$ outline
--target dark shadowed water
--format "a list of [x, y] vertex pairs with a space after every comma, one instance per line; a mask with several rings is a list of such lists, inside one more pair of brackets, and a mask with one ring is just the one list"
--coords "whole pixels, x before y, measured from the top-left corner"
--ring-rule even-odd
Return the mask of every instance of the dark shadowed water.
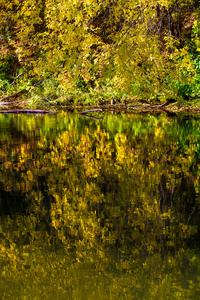
[[78, 114], [70, 114], [64, 112], [51, 115], [0, 115], [0, 275], [0, 295], [2, 299], [199, 299], [200, 291], [200, 212], [200, 118], [188, 116], [170, 117], [163, 114], [155, 115], [95, 113], [95, 117], [103, 119], [98, 120], [87, 118]]

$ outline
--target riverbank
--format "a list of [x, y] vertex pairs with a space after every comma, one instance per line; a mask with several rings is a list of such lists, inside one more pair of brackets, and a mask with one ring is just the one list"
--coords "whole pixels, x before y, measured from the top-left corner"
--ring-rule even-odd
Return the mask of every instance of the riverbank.
[[43, 106], [37, 108], [32, 109], [30, 106], [25, 103], [22, 105], [17, 104], [13, 105], [5, 105], [1, 103], [0, 106], [0, 113], [13, 113], [17, 110], [18, 113], [23, 113], [23, 111], [26, 113], [31, 113], [33, 114], [38, 112], [36, 111], [41, 111], [44, 113], [48, 113], [63, 111], [61, 110], [72, 112], [76, 111], [81, 112], [86, 110], [90, 110], [89, 114], [96, 114], [98, 108], [98, 114], [100, 110], [105, 111], [111, 112], [140, 113], [157, 112], [161, 113], [165, 113], [172, 116], [180, 113], [189, 114], [200, 114], [200, 105], [194, 106], [184, 106], [173, 104], [174, 105], [152, 104], [142, 103], [138, 103], [128, 106], [124, 104], [116, 104], [96, 105], [88, 106], [80, 105], [76, 106], [62, 105], [55, 105], [52, 107], [45, 108], [45, 110]]
[[[128, 106], [124, 104], [109, 104], [105, 105], [85, 106], [75, 106], [73, 109], [80, 110], [80, 112], [83, 108], [86, 109], [93, 109], [100, 108], [107, 111], [115, 111], [134, 112], [151, 112], [156, 111], [154, 112], [176, 113], [184, 112], [193, 113], [200, 113], [200, 104], [197, 106], [185, 106], [174, 104], [171, 105], [155, 104], [139, 103], [141, 102]], [[67, 107], [71, 110], [72, 108], [73, 107]]]
[[76, 111], [81, 112], [85, 110], [94, 110], [101, 109], [105, 111], [126, 112], [163, 112], [168, 114], [189, 113], [200, 113], [200, 100], [196, 99], [191, 101], [167, 101], [163, 103], [149, 103], [146, 101], [135, 99], [122, 100], [122, 102], [118, 101], [108, 101], [103, 103], [93, 104], [89, 105], [89, 104], [84, 105], [84, 102], [74, 103], [75, 102], [70, 103], [67, 101], [59, 101], [59, 98], [55, 100], [50, 100], [47, 102], [42, 102], [34, 101], [28, 98], [22, 97], [22, 92], [16, 93], [10, 96], [3, 98], [0, 102], [0, 112], [5, 111], [20, 110], [18, 111], [26, 110], [33, 111], [37, 110], [48, 111], [59, 111], [63, 110], [71, 112]]

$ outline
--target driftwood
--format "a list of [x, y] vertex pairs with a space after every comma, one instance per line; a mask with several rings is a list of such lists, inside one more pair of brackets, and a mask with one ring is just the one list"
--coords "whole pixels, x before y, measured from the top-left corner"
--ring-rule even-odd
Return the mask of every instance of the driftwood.
[[5, 111], [0, 111], [0, 113], [5, 114], [47, 114], [58, 113], [54, 111], [36, 110], [3, 110]]
[[80, 114], [85, 114], [90, 112], [103, 111], [102, 109], [93, 109], [91, 110], [80, 112]]

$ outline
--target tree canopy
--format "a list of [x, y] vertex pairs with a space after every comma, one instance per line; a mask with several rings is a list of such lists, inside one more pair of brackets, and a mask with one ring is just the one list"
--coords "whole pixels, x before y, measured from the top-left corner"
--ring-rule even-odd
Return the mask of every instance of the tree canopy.
[[102, 94], [109, 99], [112, 98], [134, 96], [140, 95], [140, 98], [145, 98], [162, 101], [170, 98], [181, 99], [188, 99], [199, 96], [200, 92], [198, 88], [199, 78], [200, 25], [199, 16], [200, 12], [198, 1], [166, 0], [155, 1], [137, 0], [98, 1], [92, 0], [73, 1], [65, 0], [60, 1], [54, 0], [14, 0], [8, 1], [0, 0], [0, 15], [1, 19], [0, 28], [1, 49], [0, 60], [0, 87], [2, 91], [24, 87], [33, 93], [42, 94], [46, 97], [53, 95], [65, 99], [73, 95], [83, 93], [90, 94], [102, 100]]

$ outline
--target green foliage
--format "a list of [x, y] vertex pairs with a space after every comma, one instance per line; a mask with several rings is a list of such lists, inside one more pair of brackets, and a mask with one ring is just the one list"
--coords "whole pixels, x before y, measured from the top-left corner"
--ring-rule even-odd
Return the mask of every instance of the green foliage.
[[[199, 39], [200, 41], [200, 31], [199, 29], [200, 23], [198, 19], [194, 21], [194, 23], [192, 33], [192, 38], [190, 42], [190, 46], [188, 50], [191, 60], [193, 64], [194, 72], [193, 82], [189, 82], [189, 80], [185, 80], [184, 82], [177, 82], [178, 88], [178, 95], [182, 97], [183, 100], [189, 100], [193, 98], [199, 98], [200, 96], [200, 59], [199, 55], [200, 51], [199, 45], [200, 45]], [[189, 78], [189, 73], [188, 76]]]
[[196, 20], [195, 21], [193, 27], [193, 40], [195, 44], [197, 52], [200, 52], [200, 22], [199, 18], [200, 16], [200, 12], [198, 16], [197, 15], [198, 19]]
[[2, 73], [0, 77], [0, 89], [1, 91], [5, 91], [8, 87], [9, 85], [9, 81], [5, 79], [6, 75], [7, 74]]
[[4, 92], [5, 91], [9, 88], [9, 84], [10, 84], [13, 77], [12, 78], [13, 70], [13, 56], [11, 55], [8, 55], [0, 57], [0, 91]]

